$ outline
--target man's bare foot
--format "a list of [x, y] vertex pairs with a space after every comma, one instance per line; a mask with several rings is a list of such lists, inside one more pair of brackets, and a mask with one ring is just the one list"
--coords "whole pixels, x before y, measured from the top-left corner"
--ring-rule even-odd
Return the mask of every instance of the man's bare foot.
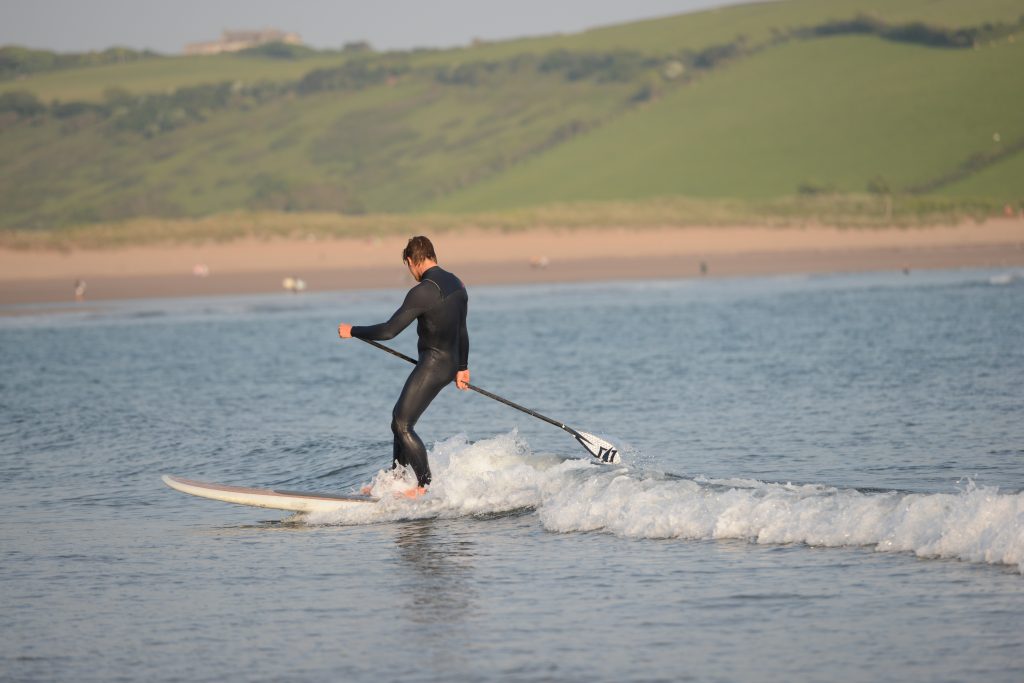
[[424, 487], [415, 487], [405, 491], [400, 494], [396, 494], [396, 496], [399, 495], [412, 499], [425, 495], [428, 490]]
[[372, 493], [372, 485], [365, 485], [360, 489], [360, 493], [363, 495], [371, 495]]

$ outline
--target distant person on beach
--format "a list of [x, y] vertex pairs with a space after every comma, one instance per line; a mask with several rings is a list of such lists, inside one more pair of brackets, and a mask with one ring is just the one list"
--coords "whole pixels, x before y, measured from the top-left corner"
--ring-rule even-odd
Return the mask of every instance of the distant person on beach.
[[80, 279], [75, 281], [74, 286], [74, 296], [76, 301], [83, 301], [85, 297], [86, 287], [86, 282]]
[[402, 305], [387, 322], [369, 326], [355, 326], [341, 322], [338, 327], [339, 337], [379, 341], [392, 339], [406, 328], [413, 320], [417, 320], [418, 348], [418, 362], [408, 378], [393, 410], [391, 427], [394, 435], [393, 468], [409, 465], [416, 474], [418, 487], [406, 493], [411, 497], [423, 494], [432, 480], [425, 445], [414, 430], [416, 422], [439, 392], [454, 379], [459, 389], [467, 390], [470, 379], [468, 364], [469, 341], [466, 323], [468, 295], [464, 285], [456, 276], [439, 267], [433, 245], [426, 236], [410, 238], [401, 257], [418, 284], [409, 291]]

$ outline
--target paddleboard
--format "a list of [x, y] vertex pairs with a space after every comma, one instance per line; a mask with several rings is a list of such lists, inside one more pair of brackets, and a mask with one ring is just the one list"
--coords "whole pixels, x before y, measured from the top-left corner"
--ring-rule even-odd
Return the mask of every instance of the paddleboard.
[[170, 475], [162, 475], [162, 481], [171, 488], [195, 496], [242, 505], [298, 512], [328, 512], [376, 503], [380, 499], [364, 495], [340, 495], [325, 493], [316, 493], [242, 487], [190, 480]]

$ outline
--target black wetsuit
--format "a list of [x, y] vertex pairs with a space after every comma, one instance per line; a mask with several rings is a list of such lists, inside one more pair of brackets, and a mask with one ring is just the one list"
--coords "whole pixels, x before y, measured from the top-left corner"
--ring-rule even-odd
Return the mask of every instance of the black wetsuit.
[[431, 476], [425, 446], [413, 429], [420, 416], [444, 386], [455, 379], [457, 371], [468, 369], [469, 342], [466, 321], [468, 295], [462, 282], [454, 275], [434, 265], [423, 273], [420, 282], [409, 291], [402, 305], [387, 322], [371, 326], [354, 326], [351, 332], [353, 337], [379, 341], [393, 338], [408, 326], [414, 319], [418, 320], [418, 363], [408, 378], [393, 411], [392, 430], [394, 434], [394, 466], [409, 465], [415, 471], [420, 487], [430, 484]]

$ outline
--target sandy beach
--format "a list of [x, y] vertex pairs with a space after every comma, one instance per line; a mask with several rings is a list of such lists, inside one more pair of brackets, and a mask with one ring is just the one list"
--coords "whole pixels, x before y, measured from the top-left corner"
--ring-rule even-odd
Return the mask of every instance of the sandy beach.
[[[468, 285], [707, 277], [977, 267], [1024, 268], [1024, 220], [1007, 219], [951, 226], [881, 229], [733, 227], [638, 229], [538, 229], [518, 232], [466, 231], [432, 235], [441, 263], [458, 272]], [[237, 294], [281, 291], [284, 278], [301, 278], [309, 291], [407, 286], [411, 280], [399, 262], [405, 236], [363, 239], [238, 240], [233, 242], [61, 251], [0, 249], [0, 305], [73, 302], [75, 281], [85, 281], [84, 300]]]

